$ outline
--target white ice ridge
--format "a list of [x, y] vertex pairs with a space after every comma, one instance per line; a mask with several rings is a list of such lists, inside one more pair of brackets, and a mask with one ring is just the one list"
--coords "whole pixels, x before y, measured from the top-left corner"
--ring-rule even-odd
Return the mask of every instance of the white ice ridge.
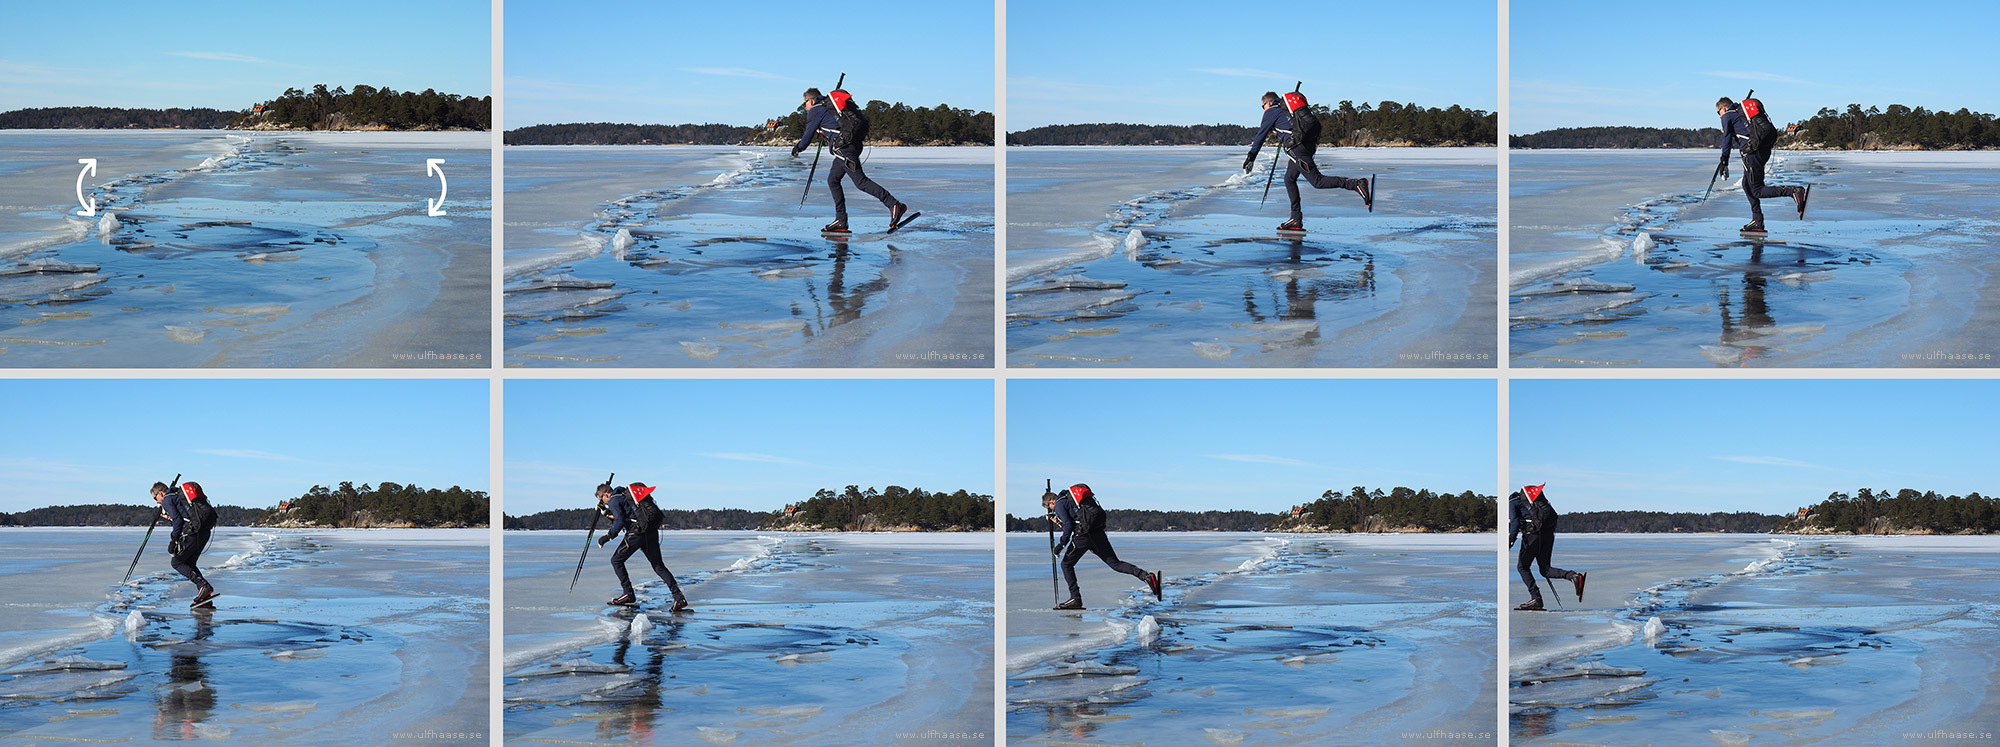
[[1120, 238], [1098, 234], [1091, 236], [1086, 246], [1047, 257], [1017, 264], [1010, 261], [1007, 268], [1006, 281], [1011, 284], [1028, 277], [1054, 272], [1075, 265], [1109, 256], [1122, 246]]
[[118, 630], [123, 622], [118, 618], [93, 613], [87, 626], [52, 638], [31, 642], [0, 650], [0, 670], [33, 656], [112, 636]]
[[1631, 248], [1635, 262], [1643, 264], [1649, 252], [1658, 245], [1649, 233], [1642, 231], [1635, 236], [1631, 244]]
[[98, 223], [99, 239], [108, 244], [110, 238], [120, 228], [120, 223], [113, 213], [107, 210], [102, 215]]
[[1525, 257], [1510, 257], [1509, 288], [1516, 289], [1536, 280], [1561, 274], [1592, 265], [1615, 260], [1622, 256], [1628, 247], [1627, 242], [1607, 236], [1600, 236], [1597, 246], [1583, 247], [1575, 251], [1536, 253], [1554, 255], [1554, 259], [1537, 262], [1530, 261]]
[[611, 240], [610, 245], [613, 251], [618, 254], [622, 259], [622, 253], [634, 245], [635, 241], [629, 229], [621, 227], [616, 234]]
[[734, 571], [745, 571], [750, 570], [768, 561], [783, 544], [783, 540], [779, 538], [768, 537], [760, 535], [757, 539], [765, 543], [759, 550], [751, 555], [738, 559], [725, 570]]
[[275, 547], [278, 537], [274, 534], [259, 532], [254, 532], [251, 536], [258, 539], [258, 543], [255, 547], [233, 555], [218, 567], [233, 568], [245, 566], [260, 555]]
[[739, 181], [759, 168], [766, 157], [763, 153], [751, 151], [739, 151], [738, 156], [745, 157], [743, 164], [736, 169], [718, 175], [711, 181], [710, 186], [720, 186]]
[[1270, 545], [1263, 555], [1246, 560], [1235, 571], [1244, 572], [1256, 570], [1276, 559], [1285, 548], [1289, 546], [1291, 540], [1276, 538], [1265, 538], [1265, 542]]
[[1768, 556], [1750, 563], [1732, 575], [1749, 575], [1764, 571], [1781, 559], [1787, 551], [1796, 546], [1796, 543], [1788, 540], [1774, 539], [1772, 548]]

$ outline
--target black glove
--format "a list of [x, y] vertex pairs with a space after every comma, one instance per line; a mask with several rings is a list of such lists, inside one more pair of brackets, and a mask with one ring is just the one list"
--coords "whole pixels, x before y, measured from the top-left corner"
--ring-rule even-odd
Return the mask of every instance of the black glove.
[[604, 546], [612, 539], [611, 535], [607, 535], [603, 536], [598, 539], [597, 544], [600, 548]]
[[791, 157], [797, 157], [802, 152], [803, 148], [795, 146], [791, 151]]
[[1719, 172], [1720, 177], [1725, 179], [1729, 178], [1730, 174], [1727, 162], [1725, 161], [1720, 164], [1718, 174]]
[[1246, 156], [1242, 170], [1246, 173], [1254, 172], [1255, 154]]

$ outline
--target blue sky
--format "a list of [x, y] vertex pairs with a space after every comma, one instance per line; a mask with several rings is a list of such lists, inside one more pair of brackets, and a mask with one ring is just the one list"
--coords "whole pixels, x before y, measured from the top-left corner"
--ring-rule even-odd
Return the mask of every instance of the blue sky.
[[714, 2], [643, 3], [604, 8], [543, 0], [508, 0], [505, 11], [505, 128], [572, 122], [759, 125], [798, 106], [801, 92], [810, 86], [829, 90], [844, 71], [850, 92], [859, 98], [926, 107], [942, 104], [985, 111], [994, 110], [993, 9], [991, 3], [882, 0], [860, 4], [783, 1], [742, 5]]
[[1947, 110], [2000, 111], [2000, 89], [1991, 79], [2000, 62], [1993, 41], [2000, 5], [1984, 0], [1890, 3], [1831, 0], [1809, 3], [1688, 2], [1669, 4], [1532, 0], [1510, 2], [1510, 134], [1526, 134], [1554, 128], [1619, 125], [1692, 128], [1717, 126], [1712, 104], [1722, 95], [1737, 100], [1753, 87], [1778, 120], [1788, 123], [1812, 117], [1819, 109], [1897, 105]]
[[0, 47], [0, 111], [34, 107], [93, 106], [128, 108], [206, 107], [234, 111], [280, 96], [288, 87], [306, 90], [319, 83], [350, 88], [358, 84], [418, 91], [431, 88], [447, 94], [491, 95], [491, 3], [486, 0], [291, 2], [212, 1], [195, 4], [164, 2], [51, 3], [5, 0], [0, 6], [8, 30], [6, 44]]
[[0, 511], [12, 512], [52, 505], [148, 502], [147, 488], [178, 473], [209, 490], [218, 504], [265, 508], [305, 493], [314, 483], [331, 487], [342, 481], [376, 484], [384, 480], [427, 487], [489, 488], [488, 383], [484, 380], [0, 380], [0, 401], [7, 402], [7, 426], [0, 461]]
[[1839, 492], [1853, 494], [1858, 488], [1935, 490], [1942, 494], [2000, 493], [1991, 460], [1997, 445], [1990, 421], [2000, 402], [2000, 381], [1901, 380], [1795, 381], [1516, 380], [1510, 384], [1510, 477], [1513, 484], [1549, 483], [1547, 489], [1558, 510], [1752, 511], [1785, 514]]
[[1399, 486], [1492, 494], [1497, 482], [1497, 385], [1491, 381], [1459, 380], [1015, 380], [1007, 387], [1007, 488], [1013, 514], [1040, 515], [1037, 500], [1049, 478], [1059, 486], [1087, 482], [1107, 508], [1281, 511], [1319, 497], [1327, 489], [1345, 491], [1357, 485], [1386, 490]]
[[512, 380], [505, 384], [505, 512], [515, 516], [590, 505], [592, 489], [614, 470], [620, 483], [640, 482], [659, 487], [662, 508], [734, 508], [769, 511], [812, 496], [817, 489], [905, 487], [993, 494], [993, 382], [970, 380]]
[[1070, 0], [1010, 0], [1007, 5], [1007, 131], [1018, 131], [1046, 125], [1105, 122], [1181, 125], [1227, 123], [1255, 126], [1262, 117], [1257, 98], [1265, 91], [1288, 91], [1302, 79], [1306, 96], [1315, 103], [1396, 101], [1446, 109], [1453, 104], [1494, 112], [1498, 105], [1497, 4], [1489, 0], [1454, 0], [1426, 3], [1251, 4], [1229, 5], [1210, 2], [1081, 3]]

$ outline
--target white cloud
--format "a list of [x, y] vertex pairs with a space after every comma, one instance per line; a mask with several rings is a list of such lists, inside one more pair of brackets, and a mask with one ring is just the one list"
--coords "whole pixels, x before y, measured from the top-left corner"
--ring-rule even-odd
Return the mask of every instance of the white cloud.
[[1704, 72], [1703, 75], [1722, 78], [1803, 85], [1810, 83], [1787, 76], [1770, 73], [1755, 72], [1721, 71], [1719, 72]]
[[1819, 469], [1829, 469], [1824, 466], [1787, 458], [1766, 456], [1730, 455], [1732, 456], [1713, 456], [1714, 459], [1752, 465], [1789, 467]]
[[804, 466], [808, 463], [785, 457], [756, 453], [705, 453], [700, 456], [717, 459], [737, 461]]
[[1227, 68], [1202, 68], [1194, 71], [1221, 76], [1284, 80], [1288, 78], [1283, 74], [1255, 69]]
[[168, 52], [167, 54], [195, 59], [223, 62], [232, 62], [269, 65], [278, 63], [261, 58], [233, 53], [225, 52]]
[[766, 72], [741, 68], [717, 68], [702, 67], [698, 68], [680, 68], [684, 71], [701, 74], [718, 76], [751, 78], [782, 81], [790, 80], [792, 79]]
[[195, 453], [231, 458], [251, 459], [272, 461], [295, 462], [304, 462], [307, 461], [293, 456], [251, 449], [194, 449]]
[[1309, 467], [1317, 465], [1295, 459], [1270, 455], [1250, 454], [1211, 454], [1205, 456], [1209, 458], [1230, 461], [1251, 463]]

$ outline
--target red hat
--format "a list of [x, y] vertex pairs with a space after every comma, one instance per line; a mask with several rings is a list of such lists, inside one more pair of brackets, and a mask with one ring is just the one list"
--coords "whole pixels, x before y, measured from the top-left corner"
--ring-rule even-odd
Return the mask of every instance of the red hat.
[[1531, 502], [1540, 498], [1543, 491], [1544, 484], [1532, 486], [1524, 486], [1523, 491], [1527, 499]]

